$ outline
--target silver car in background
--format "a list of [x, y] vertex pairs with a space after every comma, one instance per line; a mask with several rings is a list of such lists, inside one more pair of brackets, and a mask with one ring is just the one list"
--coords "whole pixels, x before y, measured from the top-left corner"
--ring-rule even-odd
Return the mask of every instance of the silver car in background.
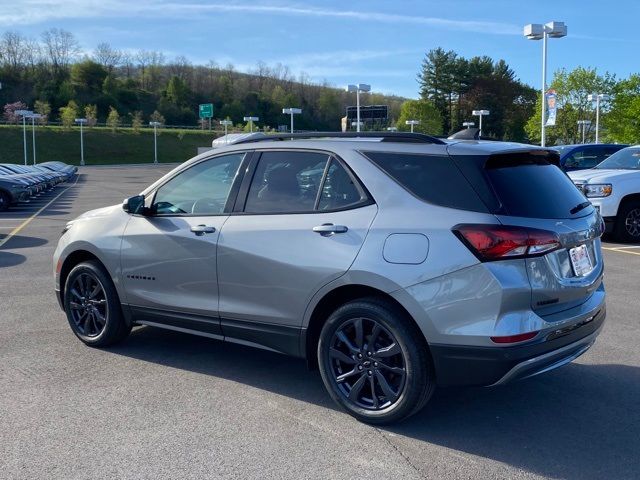
[[55, 289], [74, 333], [88, 345], [102, 347], [124, 340], [134, 325], [158, 327], [266, 349], [306, 359], [310, 367], [318, 367], [330, 396], [352, 416], [369, 423], [389, 423], [409, 416], [424, 407], [437, 385], [498, 385], [539, 374], [572, 361], [591, 347], [606, 318], [600, 238], [604, 225], [598, 213], [559, 168], [557, 152], [521, 144], [479, 141], [445, 141], [416, 133], [328, 134], [253, 136], [189, 160], [125, 203], [89, 212], [67, 224], [54, 255]]

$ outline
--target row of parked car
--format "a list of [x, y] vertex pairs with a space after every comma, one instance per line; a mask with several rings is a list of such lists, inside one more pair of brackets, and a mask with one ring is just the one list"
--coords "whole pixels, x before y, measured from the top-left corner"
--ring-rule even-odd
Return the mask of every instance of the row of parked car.
[[14, 164], [0, 164], [0, 211], [5, 211], [12, 205], [29, 200], [33, 196], [52, 188], [61, 183], [70, 180], [77, 173], [77, 167], [68, 165], [62, 162], [56, 161], [52, 161], [30, 166]]

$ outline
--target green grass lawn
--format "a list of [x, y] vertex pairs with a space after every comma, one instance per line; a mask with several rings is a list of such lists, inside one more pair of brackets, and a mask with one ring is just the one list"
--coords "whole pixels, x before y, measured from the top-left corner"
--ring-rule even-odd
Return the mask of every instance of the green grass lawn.
[[[84, 128], [84, 138], [85, 164], [91, 165], [146, 163], [153, 163], [154, 147], [153, 130], [145, 129], [136, 134], [131, 128], [122, 128], [113, 134], [108, 128]], [[80, 132], [78, 127], [68, 130], [54, 126], [36, 126], [36, 154], [38, 162], [56, 160], [71, 164], [80, 165]], [[210, 146], [212, 139], [220, 135], [220, 133], [197, 130], [183, 130], [161, 129], [158, 135], [158, 161], [171, 163], [184, 161], [196, 155], [198, 147]], [[24, 158], [22, 126], [0, 126], [0, 163], [24, 163]], [[33, 162], [32, 141], [32, 134], [30, 126], [27, 130], [27, 152], [29, 165]]]

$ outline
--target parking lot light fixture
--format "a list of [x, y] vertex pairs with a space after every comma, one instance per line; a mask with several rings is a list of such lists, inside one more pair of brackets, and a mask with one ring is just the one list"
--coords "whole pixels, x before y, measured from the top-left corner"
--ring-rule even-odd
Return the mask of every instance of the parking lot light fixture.
[[541, 113], [541, 146], [545, 146], [546, 140], [545, 136], [546, 118], [545, 119], [546, 111], [545, 106], [546, 84], [547, 50], [547, 38], [561, 38], [567, 35], [567, 26], [562, 22], [551, 21], [545, 24], [529, 24], [524, 27], [524, 36], [530, 40], [543, 40], [542, 67], [542, 77], [541, 98], [542, 102]]
[[371, 86], [368, 84], [361, 83], [357, 84], [349, 84], [346, 88], [347, 92], [356, 92], [356, 112], [357, 116], [356, 123], [357, 132], [360, 132], [361, 125], [360, 116], [360, 92], [365, 93], [371, 91]]
[[408, 120], [404, 123], [407, 125], [410, 125], [411, 133], [414, 133], [414, 126], [420, 124], [420, 121], [418, 120]]
[[301, 114], [303, 109], [291, 107], [289, 108], [283, 108], [282, 111], [283, 114], [289, 114], [290, 116], [291, 133], [294, 133], [294, 115], [297, 114]]
[[479, 130], [478, 135], [480, 139], [482, 136], [482, 120], [483, 116], [487, 116], [491, 113], [490, 112], [489, 110], [473, 110], [471, 115], [478, 116], [479, 118]]
[[23, 141], [24, 159], [24, 163], [25, 167], [28, 164], [27, 159], [27, 151], [26, 128], [26, 118], [34, 113], [29, 110], [15, 110], [15, 114], [22, 117], [23, 129]]
[[250, 132], [253, 133], [253, 123], [259, 121], [259, 117], [250, 116], [246, 116], [242, 119], [246, 122], [249, 122], [250, 126]]
[[391, 127], [387, 127], [387, 129], [386, 130], [390, 132], [397, 132], [398, 130], [398, 128], [393, 126]]
[[157, 145], [157, 128], [162, 125], [160, 124], [162, 123], [156, 121], [152, 121], [148, 124], [154, 128], [154, 164], [158, 164]]
[[602, 101], [606, 101], [610, 99], [609, 95], [604, 94], [589, 94], [587, 98], [591, 102], [595, 102], [596, 106], [596, 116], [595, 139], [595, 144], [599, 143], [599, 123], [600, 109], [600, 105]]
[[43, 115], [35, 113], [33, 113], [26, 118], [31, 118], [32, 126], [32, 139], [33, 161], [33, 165], [35, 166], [37, 162], [36, 161], [36, 153], [35, 132], [35, 120], [43, 117]]
[[228, 130], [228, 126], [232, 125], [234, 123], [230, 120], [226, 119], [220, 121], [220, 124], [224, 126], [225, 136], [225, 143], [228, 143], [228, 137], [227, 139]]
[[582, 141], [583, 145], [585, 143], [586, 133], [586, 128], [591, 125], [591, 121], [589, 120], [578, 120], [577, 122], [578, 128], [582, 130]]
[[81, 160], [80, 165], [83, 166], [85, 165], [84, 155], [83, 134], [83, 125], [87, 124], [88, 120], [85, 118], [75, 118], [75, 123], [79, 124], [80, 128], [80, 138], [81, 156]]
[[470, 121], [466, 121], [462, 123], [462, 126], [467, 128], [468, 129], [475, 126], [475, 122]]

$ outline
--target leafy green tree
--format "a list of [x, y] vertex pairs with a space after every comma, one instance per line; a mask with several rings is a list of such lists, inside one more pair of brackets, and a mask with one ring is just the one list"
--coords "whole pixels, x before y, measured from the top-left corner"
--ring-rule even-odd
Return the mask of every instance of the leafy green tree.
[[130, 114], [131, 118], [132, 128], [134, 132], [134, 133], [138, 134], [143, 124], [143, 114], [141, 111], [137, 111]]
[[111, 131], [115, 133], [120, 125], [120, 116], [118, 112], [115, 107], [110, 107], [109, 114], [108, 114], [106, 122], [107, 126], [111, 129]]
[[150, 121], [157, 122], [163, 125], [166, 123], [165, 117], [157, 110], [155, 110], [150, 116]]
[[442, 134], [442, 118], [440, 113], [436, 107], [430, 102], [425, 100], [408, 100], [402, 104], [400, 115], [397, 124], [398, 130], [405, 131], [410, 131], [411, 127], [405, 124], [407, 120], [419, 120], [420, 124], [414, 126], [414, 132], [424, 133], [434, 135], [438, 135]]
[[606, 138], [615, 141], [622, 143], [636, 144], [640, 143], [640, 74], [633, 74], [627, 79], [620, 81], [614, 88], [614, 95], [610, 111], [607, 115], [606, 120]]
[[60, 119], [64, 128], [69, 130], [75, 123], [75, 119], [78, 118], [78, 106], [74, 100], [70, 100], [65, 107], [60, 108]]
[[49, 116], [51, 113], [51, 105], [46, 101], [40, 100], [36, 100], [34, 107], [34, 111], [42, 116], [38, 120], [39, 124], [45, 125], [47, 124]]
[[95, 105], [86, 105], [84, 110], [86, 121], [87, 119], [87, 126], [92, 127], [96, 125], [97, 123], [97, 116], [98, 118], [97, 110], [97, 106]]
[[[595, 68], [578, 67], [570, 72], [563, 68], [555, 72], [550, 88], [555, 90], [557, 95], [557, 112], [556, 125], [545, 128], [547, 145], [582, 143], [582, 136], [577, 123], [578, 120], [591, 120], [591, 125], [587, 128], [586, 137], [587, 141], [593, 141], [595, 132], [595, 107], [588, 99], [588, 94], [595, 93], [613, 94], [616, 83], [615, 76], [606, 72], [602, 75], [598, 74]], [[534, 113], [529, 119], [525, 127], [530, 140], [534, 143], [539, 143], [541, 138], [541, 111], [542, 101], [541, 94], [538, 92]], [[606, 117], [610, 107], [606, 102], [601, 104], [601, 129], [606, 127]]]
[[101, 91], [103, 83], [108, 74], [107, 70], [101, 65], [91, 60], [87, 59], [79, 63], [72, 65], [71, 70], [71, 81], [76, 89], [81, 89], [88, 92], [97, 93]]

